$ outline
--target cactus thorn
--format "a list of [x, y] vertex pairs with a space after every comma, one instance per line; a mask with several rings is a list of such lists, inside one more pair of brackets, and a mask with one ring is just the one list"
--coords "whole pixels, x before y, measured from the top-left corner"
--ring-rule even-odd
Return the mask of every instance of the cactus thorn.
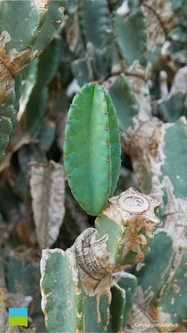
[[112, 105], [115, 106], [115, 104]]
[[68, 120], [67, 119], [66, 124], [69, 124], [70, 121]]
[[109, 144], [108, 142], [107, 147], [111, 147], [110, 142]]
[[108, 193], [111, 193], [111, 190], [108, 190]]
[[80, 91], [76, 92], [79, 94], [80, 94]]
[[84, 207], [82, 206], [84, 205], [80, 204], [81, 207]]
[[67, 156], [65, 156], [64, 155], [63, 160], [67, 160]]
[[69, 180], [70, 176], [68, 173], [66, 176]]
[[109, 131], [109, 128], [107, 126], [106, 131]]
[[73, 104], [70, 104], [70, 107], [73, 107]]
[[106, 161], [110, 164], [112, 162], [111, 159], [108, 159], [108, 161]]
[[70, 192], [73, 194], [76, 192], [72, 191]]
[[106, 101], [105, 97], [103, 100], [104, 101]]
[[67, 142], [68, 140], [68, 138], [64, 138], [64, 142]]
[[108, 112], [106, 111], [103, 113], [106, 115], [108, 115]]
[[112, 179], [112, 176], [111, 175], [107, 178]]

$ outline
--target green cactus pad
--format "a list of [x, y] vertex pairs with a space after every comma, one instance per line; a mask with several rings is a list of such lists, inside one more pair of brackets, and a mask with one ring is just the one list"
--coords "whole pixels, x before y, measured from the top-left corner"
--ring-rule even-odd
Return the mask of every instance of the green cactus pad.
[[67, 174], [69, 185], [75, 198], [83, 208], [91, 215], [97, 215], [106, 207], [106, 203], [110, 195], [113, 192], [118, 179], [118, 175], [120, 167], [120, 137], [115, 109], [110, 98], [102, 88], [98, 84], [90, 83], [81, 88], [80, 92], [76, 94], [70, 107], [68, 114], [67, 123], [65, 131], [64, 156], [64, 164]]
[[129, 18], [129, 21], [124, 21], [122, 17], [120, 17], [116, 12], [114, 15], [114, 30], [116, 38], [116, 42], [121, 58], [124, 59], [127, 66], [131, 66], [134, 61], [138, 59], [141, 65], [146, 66], [147, 61], [146, 58], [146, 51], [147, 53], [146, 44], [147, 37], [146, 32], [146, 24], [144, 20], [144, 16], [141, 10], [139, 9], [132, 13]]
[[110, 308], [111, 316], [110, 315], [110, 320], [107, 332], [121, 332], [121, 331], [123, 324], [123, 313], [125, 312], [126, 298], [126, 294], [125, 290], [121, 288], [116, 284], [111, 288], [112, 298], [112, 300]]
[[109, 92], [114, 103], [116, 107], [116, 111], [119, 118], [119, 126], [120, 130], [124, 132], [128, 135], [128, 131], [127, 130], [129, 126], [133, 127], [133, 122], [132, 117], [139, 113], [139, 105], [136, 97], [129, 82], [128, 81], [125, 75], [122, 72], [122, 74], [118, 76], [114, 83], [110, 86]]
[[[144, 298], [150, 294], [148, 293], [152, 293], [152, 299], [151, 306], [156, 299], [158, 294], [164, 283], [167, 279], [169, 275], [169, 271], [172, 267], [174, 260], [175, 252], [172, 246], [172, 240], [170, 236], [164, 231], [155, 235], [149, 254], [145, 258], [145, 265], [141, 269], [136, 271], [136, 275], [138, 279], [138, 285], [140, 285], [143, 293]], [[162, 257], [162, 265], [159, 264]]]
[[171, 122], [171, 123], [175, 122], [183, 115], [185, 115], [185, 105], [184, 107], [185, 96], [186, 95], [181, 92], [179, 92], [175, 94], [171, 96], [172, 97], [168, 100], [163, 100], [158, 106], [158, 117], [165, 122]]
[[107, 29], [111, 29], [112, 26], [108, 7], [107, 0], [98, 0], [90, 2], [81, 0], [78, 7], [79, 19], [82, 30], [83, 38], [84, 36], [85, 43], [90, 42], [94, 43], [93, 44], [95, 48], [100, 47], [101, 43], [102, 43], [104, 38], [105, 38], [106, 32]]

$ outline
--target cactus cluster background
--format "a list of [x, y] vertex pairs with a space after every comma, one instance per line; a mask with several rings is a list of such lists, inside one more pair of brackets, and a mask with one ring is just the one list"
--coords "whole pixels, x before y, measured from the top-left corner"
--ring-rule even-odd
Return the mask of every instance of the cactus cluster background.
[[[128, 333], [151, 332], [187, 332], [187, 131], [187, 0], [64, 0], [10, 1], [2, 0], [0, 4], [0, 213], [0, 332], [11, 333], [56, 332], [123, 332]], [[8, 308], [29, 308], [29, 327], [8, 327]]]

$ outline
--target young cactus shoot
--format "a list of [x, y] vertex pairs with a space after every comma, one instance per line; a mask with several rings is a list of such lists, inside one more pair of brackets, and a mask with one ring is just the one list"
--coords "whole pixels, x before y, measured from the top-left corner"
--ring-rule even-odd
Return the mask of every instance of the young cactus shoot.
[[120, 159], [121, 150], [120, 143], [120, 137], [118, 121], [115, 108], [110, 96], [106, 92], [98, 83], [90, 83], [84, 85], [74, 97], [68, 113], [65, 131], [64, 148], [64, 164], [67, 175], [69, 185], [75, 198], [84, 210], [89, 214], [94, 216], [100, 214], [102, 210], [106, 208], [108, 198], [112, 196], [118, 180], [120, 167], [121, 164]]

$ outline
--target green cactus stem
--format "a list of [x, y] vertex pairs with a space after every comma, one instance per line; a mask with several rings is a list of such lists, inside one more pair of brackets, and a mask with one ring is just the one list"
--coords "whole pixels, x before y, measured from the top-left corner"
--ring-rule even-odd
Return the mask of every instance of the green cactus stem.
[[[155, 207], [159, 206], [159, 202], [136, 191], [132, 187], [118, 196], [109, 199], [109, 206], [100, 214], [96, 223], [97, 230], [93, 228], [86, 229], [76, 240], [73, 246], [65, 251], [60, 249], [46, 250], [43, 251], [41, 264], [41, 276], [42, 306], [46, 321], [46, 327], [49, 332], [106, 332], [118, 332], [126, 326], [131, 308], [133, 304], [133, 297], [137, 285], [135, 276], [125, 272], [118, 273], [124, 269], [127, 265], [137, 263], [142, 259], [149, 250], [150, 243], [153, 239], [153, 232], [159, 222], [158, 218], [154, 214]], [[116, 303], [119, 298], [119, 304]]]
[[75, 96], [69, 110], [66, 124], [64, 144], [64, 164], [67, 174], [68, 182], [74, 196], [81, 206], [85, 210], [91, 215], [98, 215], [106, 206], [107, 199], [113, 194], [119, 175], [121, 147], [120, 149], [120, 137], [118, 123], [115, 108], [110, 97], [101, 86], [95, 83], [90, 83], [83, 86], [79, 92]]

